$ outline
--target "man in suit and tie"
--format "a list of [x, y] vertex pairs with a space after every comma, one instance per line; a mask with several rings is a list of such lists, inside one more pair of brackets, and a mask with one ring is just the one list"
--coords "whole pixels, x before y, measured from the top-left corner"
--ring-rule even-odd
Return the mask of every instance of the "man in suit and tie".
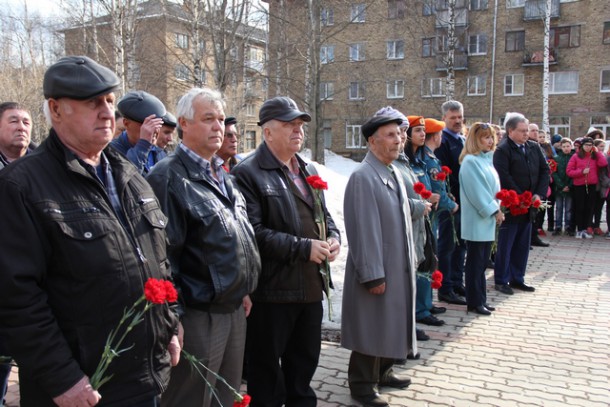
[[[495, 151], [493, 161], [503, 189], [515, 190], [519, 194], [528, 191], [532, 193], [532, 201], [545, 196], [549, 183], [549, 173], [546, 161], [537, 142], [528, 140], [529, 122], [521, 113], [507, 113], [505, 120], [505, 126], [508, 136], [502, 140]], [[533, 292], [536, 288], [525, 284], [524, 278], [528, 260], [531, 239], [532, 217], [535, 217], [537, 209], [531, 208], [527, 214], [512, 216], [509, 212], [499, 230], [498, 241], [494, 272], [495, 289], [507, 295], [513, 294], [513, 288], [528, 292]]]

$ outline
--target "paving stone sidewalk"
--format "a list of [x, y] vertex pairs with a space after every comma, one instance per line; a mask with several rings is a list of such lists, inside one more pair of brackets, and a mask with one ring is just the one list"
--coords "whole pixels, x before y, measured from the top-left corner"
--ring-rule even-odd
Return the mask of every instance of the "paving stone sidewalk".
[[[517, 292], [510, 297], [493, 290], [493, 272], [488, 269], [488, 302], [497, 308], [491, 317], [466, 314], [464, 306], [447, 305], [448, 313], [441, 315], [447, 324], [442, 327], [424, 327], [432, 340], [419, 343], [421, 359], [396, 368], [398, 373], [410, 376], [414, 383], [406, 390], [383, 389], [383, 393], [392, 406], [565, 406], [610, 407], [610, 331], [610, 240], [599, 237], [586, 241], [562, 236], [544, 238], [552, 244], [549, 248], [534, 248], [531, 253], [526, 282], [536, 287], [536, 293]], [[349, 396], [346, 372], [350, 352], [333, 343], [324, 342], [321, 359], [313, 384], [319, 399], [319, 407], [358, 405]], [[15, 373], [11, 378], [6, 406], [11, 407], [19, 406], [18, 382]]]

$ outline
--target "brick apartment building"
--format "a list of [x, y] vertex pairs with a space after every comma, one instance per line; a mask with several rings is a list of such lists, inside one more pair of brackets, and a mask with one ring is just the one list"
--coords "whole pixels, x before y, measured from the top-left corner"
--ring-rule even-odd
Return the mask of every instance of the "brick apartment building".
[[[314, 13], [319, 19], [320, 66], [319, 97], [320, 103], [318, 128], [324, 135], [326, 147], [346, 156], [360, 157], [365, 147], [359, 126], [380, 107], [390, 105], [406, 113], [440, 118], [440, 106], [446, 99], [445, 79], [446, 75], [448, 0], [413, 1], [409, 0], [313, 0], [320, 8]], [[455, 29], [458, 41], [455, 52], [455, 98], [464, 103], [466, 120], [470, 122], [481, 121], [501, 124], [506, 111], [522, 111], [533, 123], [542, 121], [542, 100], [544, 24], [542, 20], [544, 0], [456, 0]], [[584, 135], [591, 125], [610, 135], [610, 7], [607, 0], [552, 0], [550, 43], [551, 50], [549, 111], [550, 132], [574, 138]], [[299, 100], [305, 100], [302, 79], [308, 76], [302, 56], [307, 55], [307, 44], [303, 38], [308, 29], [306, 2], [295, 0], [269, 0], [269, 52], [270, 94], [287, 93]], [[273, 75], [277, 71], [283, 80], [274, 80]]]
[[[135, 60], [125, 60], [125, 64], [130, 64], [131, 76], [124, 81], [132, 85], [124, 91], [144, 90], [160, 98], [170, 112], [174, 112], [178, 100], [187, 90], [195, 86], [217, 87], [213, 73], [215, 61], [213, 55], [214, 42], [209, 30], [199, 27], [198, 31], [203, 33], [201, 40], [194, 40], [192, 19], [182, 6], [176, 3], [151, 0], [137, 4]], [[225, 72], [229, 84], [223, 93], [227, 102], [226, 114], [237, 117], [241, 140], [239, 151], [246, 152], [255, 148], [261, 140], [260, 128], [256, 125], [258, 112], [266, 94], [265, 67], [266, 31], [248, 26], [240, 26], [229, 49]], [[64, 29], [65, 54], [87, 55], [93, 57], [92, 22]], [[96, 19], [98, 46], [98, 61], [113, 68], [114, 55], [111, 27], [108, 15]], [[199, 46], [203, 56], [200, 67], [193, 63], [192, 52]]]

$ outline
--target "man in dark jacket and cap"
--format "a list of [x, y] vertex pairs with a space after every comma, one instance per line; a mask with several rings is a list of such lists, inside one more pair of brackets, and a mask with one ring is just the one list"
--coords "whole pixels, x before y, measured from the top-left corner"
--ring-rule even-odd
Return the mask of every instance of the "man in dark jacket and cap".
[[123, 315], [144, 293], [144, 284], [150, 277], [161, 279], [168, 277], [165, 227], [167, 222], [149, 185], [123, 156], [107, 146], [112, 139], [114, 130], [114, 92], [119, 85], [119, 78], [109, 69], [84, 56], [70, 56], [61, 59], [47, 70], [44, 77], [45, 115], [52, 127], [48, 137], [35, 151], [11, 164], [0, 173], [0, 245], [6, 255], [0, 256], [0, 329], [19, 368], [20, 402], [22, 407], [78, 406], [153, 407], [169, 380], [170, 363], [177, 364], [180, 352], [177, 336], [177, 319], [165, 303], [152, 306], [124, 338], [125, 350], [110, 363], [106, 375], [111, 379], [95, 390], [89, 382], [100, 360], [109, 333], [116, 328]]

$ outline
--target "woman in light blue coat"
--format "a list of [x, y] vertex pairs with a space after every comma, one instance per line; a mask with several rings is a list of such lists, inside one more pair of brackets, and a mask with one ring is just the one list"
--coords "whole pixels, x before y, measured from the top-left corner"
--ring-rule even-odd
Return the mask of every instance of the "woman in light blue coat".
[[461, 166], [459, 175], [461, 203], [461, 238], [466, 241], [467, 251], [467, 258], [465, 266], [465, 285], [467, 309], [482, 315], [489, 315], [496, 309], [487, 304], [486, 297], [486, 289], [485, 270], [495, 236], [495, 228], [505, 219], [496, 195], [500, 189], [499, 176], [494, 168], [492, 158], [496, 145], [496, 137], [494, 129], [488, 123], [475, 123], [470, 129], [460, 159]]

